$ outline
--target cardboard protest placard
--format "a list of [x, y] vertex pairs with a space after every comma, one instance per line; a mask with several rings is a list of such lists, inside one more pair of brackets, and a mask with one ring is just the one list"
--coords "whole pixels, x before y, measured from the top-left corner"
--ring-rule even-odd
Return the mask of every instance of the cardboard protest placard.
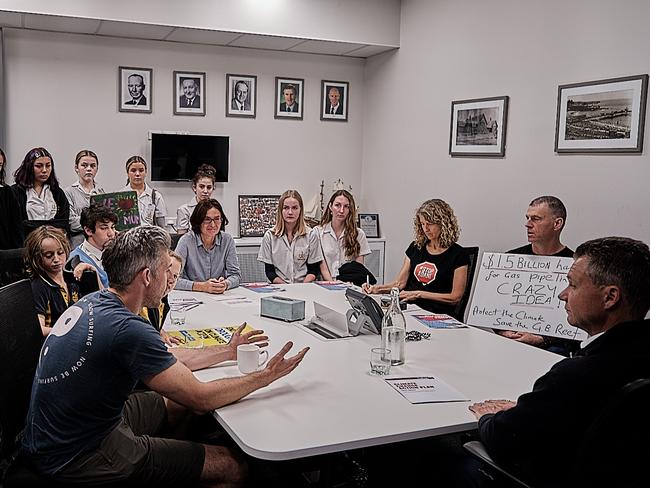
[[124, 191], [95, 195], [91, 196], [91, 203], [103, 205], [109, 207], [118, 216], [118, 220], [116, 224], [116, 230], [121, 231], [136, 227], [140, 225], [140, 218], [137, 195], [135, 191]]
[[472, 325], [572, 339], [583, 340], [588, 336], [584, 331], [568, 324], [563, 302], [557, 297], [568, 284], [566, 275], [573, 262], [572, 258], [546, 256], [505, 254], [501, 253], [484, 253], [480, 267], [470, 308], [467, 323]]

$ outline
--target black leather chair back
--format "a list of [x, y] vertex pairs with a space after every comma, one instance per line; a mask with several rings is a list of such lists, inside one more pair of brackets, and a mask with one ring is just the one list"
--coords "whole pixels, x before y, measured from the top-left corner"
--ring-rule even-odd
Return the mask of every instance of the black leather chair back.
[[24, 248], [0, 250], [0, 286], [4, 286], [18, 281], [27, 277], [23, 258], [24, 252]]
[[574, 463], [573, 476], [570, 485], [575, 486], [616, 486], [629, 488], [646, 487], [650, 482], [647, 470], [647, 463], [650, 458], [650, 420], [648, 416], [648, 405], [650, 405], [650, 379], [640, 379], [626, 384], [601, 412], [589, 428], [582, 441], [580, 449]]
[[13, 453], [16, 447], [16, 437], [23, 430], [25, 419], [29, 405], [32, 384], [43, 340], [41, 330], [35, 309], [31, 286], [28, 280], [22, 280], [0, 289], [0, 416], [2, 457], [6, 459]]
[[479, 252], [479, 247], [465, 247], [466, 252], [468, 253], [470, 262], [468, 267], [467, 280], [465, 291], [461, 300], [456, 306], [454, 312], [454, 316], [459, 320], [463, 322], [466, 309], [471, 295], [472, 287], [474, 280], [474, 275], [477, 267], [477, 263]]

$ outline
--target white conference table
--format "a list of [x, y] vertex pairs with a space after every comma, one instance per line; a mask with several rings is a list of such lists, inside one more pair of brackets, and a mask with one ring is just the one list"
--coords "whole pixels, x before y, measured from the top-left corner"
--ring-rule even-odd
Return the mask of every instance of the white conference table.
[[[287, 460], [475, 429], [477, 422], [468, 407], [471, 403], [488, 399], [515, 399], [521, 394], [531, 390], [534, 381], [559, 360], [560, 356], [471, 327], [458, 329], [429, 329], [410, 316], [415, 307], [410, 304], [407, 313], [407, 329], [431, 333], [431, 339], [406, 343], [406, 364], [391, 369], [391, 376], [435, 376], [454, 387], [471, 400], [467, 402], [412, 404], [378, 376], [369, 374], [370, 348], [380, 346], [380, 335], [369, 335], [327, 341], [297, 323], [287, 323], [260, 316], [260, 297], [275, 295], [304, 299], [306, 319], [313, 316], [313, 300], [344, 313], [349, 307], [343, 291], [331, 291], [315, 284], [295, 284], [282, 286], [285, 291], [273, 293], [257, 293], [242, 287], [227, 291], [226, 295], [243, 295], [251, 299], [253, 303], [233, 306], [216, 301], [220, 296], [194, 292], [172, 291], [171, 299], [190, 296], [198, 298], [203, 304], [187, 312], [185, 329], [231, 326], [245, 321], [255, 328], [263, 329], [270, 336], [269, 355], [273, 355], [289, 340], [294, 342], [293, 354], [307, 345], [311, 348], [300, 365], [289, 375], [231, 405], [215, 410], [215, 418], [248, 455], [267, 460]], [[201, 382], [240, 375], [235, 363], [231, 362], [194, 373]]]

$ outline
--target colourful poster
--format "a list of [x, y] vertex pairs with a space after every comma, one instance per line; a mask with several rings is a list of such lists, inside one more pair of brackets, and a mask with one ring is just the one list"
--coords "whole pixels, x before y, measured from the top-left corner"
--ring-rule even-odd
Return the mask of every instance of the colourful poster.
[[120, 192], [108, 193], [91, 196], [91, 203], [107, 206], [117, 214], [118, 218], [116, 225], [116, 230], [121, 231], [136, 227], [140, 225], [140, 218], [137, 195], [135, 191]]

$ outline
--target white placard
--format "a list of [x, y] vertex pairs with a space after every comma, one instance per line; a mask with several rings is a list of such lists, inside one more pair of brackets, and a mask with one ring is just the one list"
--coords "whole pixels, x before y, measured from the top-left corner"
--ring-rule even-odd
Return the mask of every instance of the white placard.
[[566, 275], [573, 262], [572, 258], [494, 253], [484, 253], [480, 267], [470, 308], [467, 323], [472, 325], [523, 332], [528, 332], [540, 335], [582, 340], [587, 338], [586, 333], [582, 330], [567, 324], [564, 303], [559, 300], [558, 295], [567, 285]]

